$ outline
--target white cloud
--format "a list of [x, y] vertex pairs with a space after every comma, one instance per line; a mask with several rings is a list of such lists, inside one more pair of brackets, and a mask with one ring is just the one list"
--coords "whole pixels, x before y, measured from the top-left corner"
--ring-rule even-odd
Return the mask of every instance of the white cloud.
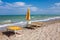
[[0, 0], [0, 5], [2, 5], [4, 3]]
[[0, 1], [1, 2], [3, 1], [0, 0]]
[[31, 7], [33, 5], [29, 4], [28, 5], [24, 2], [16, 2], [12, 3], [6, 3], [6, 5], [8, 5], [10, 7]]
[[[53, 4], [52, 5], [52, 6], [46, 9], [45, 8], [45, 13], [57, 14], [60, 13], [60, 3], [55, 3]], [[44, 10], [43, 11], [44, 13]]]
[[15, 2], [17, 3], [13, 3], [14, 5], [19, 6], [25, 6], [25, 3], [23, 2]]
[[[41, 9], [37, 7], [32, 5], [32, 4], [27, 4], [24, 2], [5, 3], [5, 5], [3, 5], [3, 2], [0, 0], [0, 13], [2, 12], [4, 14], [5, 13], [9, 14], [10, 13], [12, 14], [13, 13], [14, 14], [14, 13], [20, 14], [20, 13], [26, 13], [28, 7], [30, 7], [31, 10], [31, 12], [36, 12], [36, 13], [60, 13], [60, 2], [58, 3], [54, 3], [53, 6], [50, 7], [45, 9]], [[3, 12], [2, 11], [3, 11]]]
[[3, 13], [8, 14], [15, 14], [13, 13], [17, 14], [15, 13], [20, 14], [20, 13], [23, 14], [21, 13], [25, 14], [27, 10], [28, 7], [30, 7], [32, 12], [36, 12], [38, 9], [38, 8], [30, 4], [26, 4], [25, 2], [20, 2], [8, 3], [6, 2], [4, 6], [2, 3], [5, 3], [0, 0], [0, 5], [1, 3], [0, 8], [1, 12], [0, 13], [5, 14]]
[[49, 8], [53, 9], [60, 9], [60, 3], [54, 3], [52, 7]]
[[34, 12], [39, 10], [38, 9], [37, 7], [30, 7], [32, 12], [33, 10]]
[[55, 3], [54, 5], [56, 6], [60, 6], [60, 3]]

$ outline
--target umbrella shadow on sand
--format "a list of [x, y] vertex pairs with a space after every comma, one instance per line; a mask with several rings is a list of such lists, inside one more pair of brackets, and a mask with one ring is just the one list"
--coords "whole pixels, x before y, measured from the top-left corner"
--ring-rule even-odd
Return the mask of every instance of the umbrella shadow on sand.
[[6, 32], [2, 32], [2, 34], [7, 36], [8, 37], [13, 36], [11, 35], [15, 35], [15, 32], [13, 31], [4, 31]]
[[[13, 31], [4, 31], [6, 32], [2, 32], [2, 34], [7, 36], [8, 37], [15, 35], [15, 32]], [[16, 34], [20, 35], [21, 34], [16, 32]]]

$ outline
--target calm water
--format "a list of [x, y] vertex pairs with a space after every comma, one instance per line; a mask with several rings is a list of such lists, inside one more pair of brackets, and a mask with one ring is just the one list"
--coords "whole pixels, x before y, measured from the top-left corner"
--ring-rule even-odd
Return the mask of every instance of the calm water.
[[[26, 15], [0, 15], [0, 22], [4, 22], [10, 20], [8, 21], [15, 22], [26, 21], [25, 16]], [[55, 15], [32, 15], [31, 18], [31, 20], [42, 20], [47, 18], [58, 17]]]

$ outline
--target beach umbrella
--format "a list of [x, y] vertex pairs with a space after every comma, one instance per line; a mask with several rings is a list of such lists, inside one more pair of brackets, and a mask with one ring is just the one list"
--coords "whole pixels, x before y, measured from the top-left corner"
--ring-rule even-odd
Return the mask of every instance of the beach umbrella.
[[31, 22], [30, 19], [31, 21], [30, 14], [30, 8], [28, 8], [26, 15], [27, 24], [31, 24]]
[[22, 28], [18, 26], [10, 26], [6, 29], [15, 31], [15, 36], [16, 34], [17, 29], [18, 30], [22, 30]]

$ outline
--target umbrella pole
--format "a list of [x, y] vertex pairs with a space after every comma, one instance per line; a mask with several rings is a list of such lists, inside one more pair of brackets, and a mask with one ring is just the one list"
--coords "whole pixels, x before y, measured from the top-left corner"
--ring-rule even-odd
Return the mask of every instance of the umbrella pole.
[[28, 22], [27, 20], [27, 27], [28, 25], [28, 28], [31, 23], [30, 19]]
[[15, 38], [16, 36], [16, 29], [15, 31]]

